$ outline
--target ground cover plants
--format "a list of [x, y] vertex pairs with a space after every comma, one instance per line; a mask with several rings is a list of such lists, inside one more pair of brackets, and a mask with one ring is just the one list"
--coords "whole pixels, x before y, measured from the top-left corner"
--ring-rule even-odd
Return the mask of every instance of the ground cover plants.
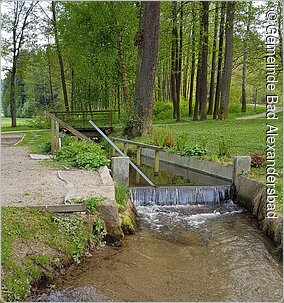
[[89, 222], [85, 219], [76, 216], [56, 215], [32, 208], [14, 207], [6, 207], [2, 209], [1, 219], [2, 227], [1, 241], [2, 261], [2, 298], [8, 301], [23, 301], [32, 289], [33, 285], [42, 279], [52, 282], [55, 272], [54, 268], [60, 269], [63, 265], [72, 262], [79, 262], [83, 258], [90, 255], [90, 249], [96, 244], [101, 243], [104, 233], [102, 229], [103, 225], [99, 218], [93, 218], [94, 228], [96, 232], [92, 232]]

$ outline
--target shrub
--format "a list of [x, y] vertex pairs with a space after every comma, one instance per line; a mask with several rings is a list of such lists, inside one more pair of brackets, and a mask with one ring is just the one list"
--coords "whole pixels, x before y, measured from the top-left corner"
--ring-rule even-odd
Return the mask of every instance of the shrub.
[[154, 129], [156, 130], [152, 133], [153, 137], [154, 144], [159, 146], [170, 147], [174, 146], [174, 136], [172, 132], [169, 128], [165, 128], [161, 129]]
[[179, 135], [176, 139], [176, 150], [179, 151], [183, 151], [186, 146], [186, 145], [188, 138], [186, 133], [183, 133]]
[[222, 136], [218, 144], [218, 156], [221, 157], [228, 156], [230, 155], [231, 147], [230, 141]]
[[50, 153], [51, 151], [51, 141], [49, 140], [43, 143], [39, 146], [40, 151], [44, 153]]
[[100, 145], [96, 144], [92, 144], [85, 142], [79, 141], [77, 142], [73, 142], [68, 145], [62, 147], [55, 152], [56, 159], [63, 164], [70, 167], [76, 167], [89, 170], [96, 169], [109, 163], [109, 161], [106, 156], [104, 151], [102, 150]]
[[162, 120], [171, 119], [172, 117], [173, 109], [173, 105], [171, 102], [159, 101], [154, 104], [153, 111], [153, 115], [155, 120]]
[[97, 210], [97, 209], [100, 204], [105, 198], [101, 197], [90, 197], [85, 200], [79, 200], [78, 203], [81, 203], [86, 205], [87, 209], [91, 211], [92, 212], [98, 211]]
[[206, 146], [197, 144], [191, 147], [185, 147], [183, 150], [182, 155], [189, 156], [201, 156], [207, 154], [207, 150]]
[[258, 167], [263, 167], [265, 164], [266, 158], [264, 154], [258, 152], [251, 155], [251, 167], [260, 168]]
[[120, 184], [116, 184], [115, 187], [115, 198], [118, 205], [119, 212], [120, 211], [124, 211], [126, 205], [128, 201], [129, 195], [129, 191], [128, 187]]

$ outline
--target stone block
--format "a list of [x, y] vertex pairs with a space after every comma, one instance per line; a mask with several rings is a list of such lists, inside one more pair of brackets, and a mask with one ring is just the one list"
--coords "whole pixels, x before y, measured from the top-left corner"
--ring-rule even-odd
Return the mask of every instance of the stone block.
[[111, 162], [112, 177], [115, 182], [126, 186], [129, 186], [129, 157], [112, 157]]

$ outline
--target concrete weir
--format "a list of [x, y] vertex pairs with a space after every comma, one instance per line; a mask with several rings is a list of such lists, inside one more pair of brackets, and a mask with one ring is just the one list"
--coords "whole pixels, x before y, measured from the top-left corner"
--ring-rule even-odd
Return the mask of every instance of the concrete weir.
[[134, 187], [130, 189], [131, 194], [131, 198], [135, 206], [136, 205], [182, 205], [205, 204], [220, 204], [229, 200], [233, 200], [234, 194], [234, 186], [225, 185], [223, 186], [170, 186], [148, 187]]

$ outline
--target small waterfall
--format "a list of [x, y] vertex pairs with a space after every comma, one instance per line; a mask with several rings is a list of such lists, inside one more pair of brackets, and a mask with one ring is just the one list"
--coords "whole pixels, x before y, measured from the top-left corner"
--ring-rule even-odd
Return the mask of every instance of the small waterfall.
[[134, 187], [130, 189], [131, 195], [132, 200], [135, 205], [176, 205], [199, 204], [220, 204], [229, 200], [233, 200], [234, 194], [234, 190], [233, 186], [229, 185], [224, 185], [222, 186], [177, 186], [143, 187]]

